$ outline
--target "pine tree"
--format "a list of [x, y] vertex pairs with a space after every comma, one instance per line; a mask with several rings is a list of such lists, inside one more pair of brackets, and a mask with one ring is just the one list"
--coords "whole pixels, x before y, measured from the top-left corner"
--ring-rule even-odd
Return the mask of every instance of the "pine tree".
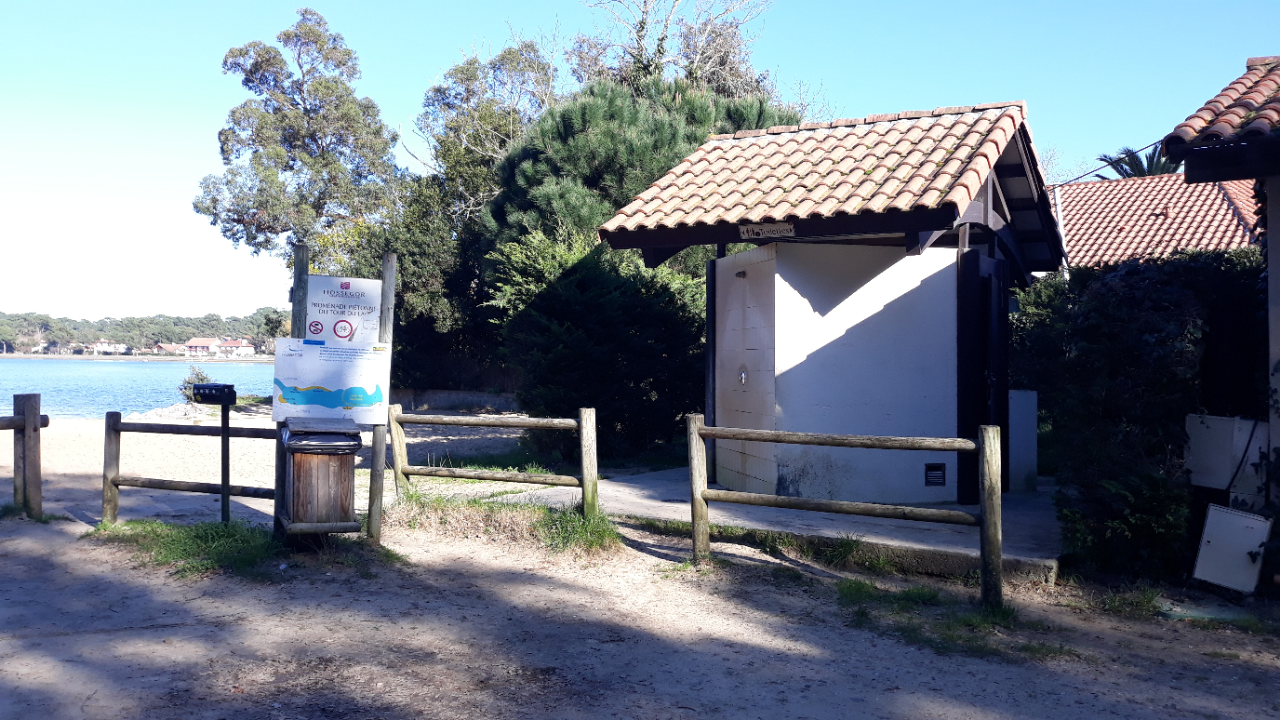
[[490, 208], [488, 232], [498, 244], [517, 240], [520, 236], [537, 230], [549, 235], [574, 230], [592, 231], [705, 141], [708, 135], [797, 123], [797, 114], [772, 104], [766, 96], [725, 99], [682, 80], [670, 81], [652, 80], [636, 91], [609, 81], [596, 82], [565, 103], [550, 109], [527, 131], [524, 139], [497, 168], [501, 190]]

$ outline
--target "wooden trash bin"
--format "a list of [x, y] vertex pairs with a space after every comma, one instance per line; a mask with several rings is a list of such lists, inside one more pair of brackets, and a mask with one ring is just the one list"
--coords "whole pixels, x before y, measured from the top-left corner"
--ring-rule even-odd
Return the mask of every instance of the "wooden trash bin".
[[[355, 484], [354, 475], [356, 454], [361, 447], [359, 428], [352, 420], [289, 418], [281, 434], [287, 452], [286, 473], [287, 521], [291, 532], [357, 532], [359, 528], [354, 501]], [[354, 524], [353, 529], [339, 527]]]

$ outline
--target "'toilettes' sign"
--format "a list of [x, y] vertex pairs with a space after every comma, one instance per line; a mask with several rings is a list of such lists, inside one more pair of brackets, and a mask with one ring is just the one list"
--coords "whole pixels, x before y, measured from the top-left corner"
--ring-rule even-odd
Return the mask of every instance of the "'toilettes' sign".
[[309, 277], [307, 297], [307, 325], [305, 339], [335, 342], [372, 343], [378, 341], [382, 281], [378, 280], [313, 275]]
[[795, 237], [794, 224], [786, 222], [757, 224], [749, 224], [739, 225], [740, 240], [755, 240], [790, 237]]

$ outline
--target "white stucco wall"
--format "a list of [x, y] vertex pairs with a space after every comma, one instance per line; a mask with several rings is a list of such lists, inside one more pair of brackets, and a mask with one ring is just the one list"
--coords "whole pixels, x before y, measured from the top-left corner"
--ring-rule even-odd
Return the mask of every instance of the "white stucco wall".
[[[907, 256], [901, 247], [781, 244], [775, 246], [774, 309], [775, 429], [827, 433], [955, 437], [957, 432], [956, 313], [956, 249], [930, 249], [918, 256]], [[955, 502], [957, 470], [955, 453], [874, 450], [777, 445], [774, 454], [777, 470], [775, 493], [807, 497], [891, 503]], [[946, 486], [925, 486], [925, 463], [946, 463]]]
[[[716, 425], [753, 429], [775, 429], [774, 356], [774, 329], [775, 245], [767, 245], [720, 259], [716, 263]], [[772, 494], [776, 488], [777, 470], [774, 444], [766, 443], [716, 440], [717, 483], [734, 490]]]
[[1038, 463], [1038, 395], [1036, 391], [1024, 390], [1009, 390], [1009, 474], [1011, 491], [1033, 490], [1037, 489]]

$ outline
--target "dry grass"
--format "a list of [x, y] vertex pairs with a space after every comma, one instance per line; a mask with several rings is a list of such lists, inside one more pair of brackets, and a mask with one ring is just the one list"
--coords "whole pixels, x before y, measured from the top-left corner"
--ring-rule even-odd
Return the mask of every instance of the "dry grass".
[[583, 518], [579, 507], [563, 508], [511, 502], [494, 502], [498, 497], [523, 491], [505, 491], [478, 497], [464, 497], [421, 493], [414, 490], [403, 501], [389, 510], [384, 517], [384, 526], [426, 532], [441, 536], [471, 538], [499, 538], [514, 543], [546, 547], [556, 551], [596, 552], [613, 550], [621, 546], [621, 540], [612, 521], [601, 515], [589, 519]]

